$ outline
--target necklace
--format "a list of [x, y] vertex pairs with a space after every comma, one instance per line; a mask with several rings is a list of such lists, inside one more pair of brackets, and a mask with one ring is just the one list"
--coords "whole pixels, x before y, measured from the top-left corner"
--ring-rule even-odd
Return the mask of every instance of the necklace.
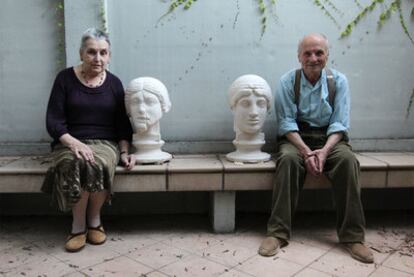
[[[97, 77], [98, 77], [99, 75], [99, 80], [95, 85], [94, 83], [96, 82], [92, 82], [86, 78], [86, 73], [82, 70], [80, 71], [82, 79], [85, 81], [86, 86], [90, 87], [91, 88], [95, 88], [101, 86], [104, 80], [105, 73], [104, 71], [100, 73]], [[95, 78], [92, 79], [95, 79], [96, 77]]]

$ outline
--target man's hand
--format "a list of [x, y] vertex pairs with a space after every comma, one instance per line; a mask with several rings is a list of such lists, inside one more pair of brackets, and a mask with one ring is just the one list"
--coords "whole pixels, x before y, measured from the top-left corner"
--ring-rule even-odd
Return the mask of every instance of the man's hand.
[[319, 175], [323, 173], [324, 165], [326, 161], [328, 154], [328, 150], [325, 148], [321, 148], [308, 153], [316, 158], [316, 169]]
[[127, 170], [131, 170], [135, 165], [136, 161], [136, 159], [135, 155], [132, 154], [122, 153], [120, 157], [121, 162], [123, 165]]
[[304, 157], [304, 161], [307, 172], [313, 175], [314, 176], [319, 176], [320, 174], [318, 170], [318, 161], [316, 156], [314, 155], [309, 154]]

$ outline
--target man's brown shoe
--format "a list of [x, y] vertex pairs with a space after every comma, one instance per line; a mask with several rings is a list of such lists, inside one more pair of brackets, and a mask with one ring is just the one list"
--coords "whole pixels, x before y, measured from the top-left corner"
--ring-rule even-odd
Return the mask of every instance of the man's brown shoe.
[[86, 231], [80, 233], [70, 234], [67, 239], [65, 245], [65, 249], [69, 252], [77, 252], [83, 249], [86, 243]]
[[97, 226], [99, 227], [89, 227], [88, 230], [87, 239], [88, 243], [95, 245], [99, 245], [104, 243], [106, 240], [106, 234], [102, 225]]
[[265, 238], [261, 244], [258, 250], [258, 253], [262, 256], [267, 256], [265, 257], [273, 256], [277, 253], [282, 244], [281, 240], [277, 238], [268, 236], [270, 237]]
[[373, 263], [374, 259], [372, 251], [362, 243], [345, 243], [344, 245], [347, 250], [353, 258], [361, 262], [366, 263]]

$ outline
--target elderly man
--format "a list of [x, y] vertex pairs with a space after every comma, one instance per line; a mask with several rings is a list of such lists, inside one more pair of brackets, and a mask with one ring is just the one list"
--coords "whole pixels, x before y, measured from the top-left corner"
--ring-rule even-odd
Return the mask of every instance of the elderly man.
[[271, 216], [268, 222], [267, 237], [262, 243], [258, 251], [261, 256], [272, 256], [276, 254], [279, 248], [287, 245], [291, 235], [292, 218], [297, 205], [299, 193], [303, 185], [306, 173], [318, 176], [324, 173], [331, 180], [334, 198], [337, 211], [337, 224], [336, 228], [339, 240], [354, 258], [362, 262], [373, 263], [373, 253], [363, 244], [365, 219], [360, 198], [359, 169], [359, 164], [348, 143], [349, 115], [350, 106], [348, 82], [345, 76], [339, 72], [325, 68], [329, 55], [328, 42], [326, 36], [319, 34], [311, 34], [304, 37], [300, 42], [298, 48], [298, 58], [302, 66], [301, 70], [293, 70], [282, 76], [278, 85], [275, 103], [279, 126], [278, 130], [279, 140], [279, 148], [273, 195]]

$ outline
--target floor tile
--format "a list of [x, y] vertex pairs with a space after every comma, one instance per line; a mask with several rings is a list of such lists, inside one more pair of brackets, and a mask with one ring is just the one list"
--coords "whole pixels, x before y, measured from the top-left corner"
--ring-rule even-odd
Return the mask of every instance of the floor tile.
[[366, 231], [366, 240], [365, 245], [369, 247], [372, 251], [374, 255], [375, 261], [377, 263], [382, 263], [386, 259], [393, 253], [399, 249], [403, 242], [405, 237], [403, 233], [392, 230], [386, 230], [382, 229], [371, 229]]
[[397, 252], [393, 254], [383, 263], [384, 266], [398, 270], [409, 273], [414, 275], [414, 255], [412, 256], [403, 255], [399, 252]]
[[367, 276], [375, 270], [376, 264], [366, 264], [359, 262], [354, 259], [342, 248], [337, 247], [331, 250], [320, 258], [314, 262], [308, 267], [324, 272], [338, 276]]
[[24, 244], [18, 247], [5, 249], [0, 252], [0, 272], [5, 272], [9, 271], [14, 268], [21, 266], [25, 264], [40, 262], [48, 257], [46, 253], [45, 253], [38, 247], [29, 243]]
[[253, 256], [257, 254], [256, 248], [249, 248], [239, 245], [241, 244], [236, 244], [226, 241], [217, 244], [211, 247], [205, 249], [197, 253], [206, 258], [230, 267], [237, 265], [240, 262], [242, 262]]
[[[206, 216], [175, 215], [173, 220], [168, 216], [149, 215], [145, 216], [107, 216], [104, 220], [108, 233], [108, 240], [104, 245], [98, 246], [87, 245], [85, 249], [78, 253], [67, 253], [64, 249], [64, 243], [70, 224], [70, 217], [0, 217], [0, 276], [36, 276], [40, 275], [74, 277], [91, 276], [90, 271], [99, 275], [123, 275], [131, 273], [139, 276], [142, 271], [149, 277], [181, 276], [267, 276], [276, 276], [302, 276], [393, 276], [414, 276], [412, 263], [414, 247], [412, 212], [385, 212], [367, 213], [366, 245], [372, 249], [375, 257], [376, 265], [366, 265], [352, 259], [346, 251], [340, 247], [335, 230], [335, 213], [299, 213], [295, 219], [292, 238], [288, 247], [282, 249], [276, 257], [265, 258], [256, 254], [260, 244], [265, 237], [265, 225], [268, 215], [243, 214], [238, 223], [239, 228], [232, 234], [213, 234]], [[121, 272], [120, 265], [134, 270], [127, 272]]]
[[301, 229], [294, 232], [291, 240], [298, 243], [318, 248], [325, 250], [330, 250], [338, 245], [338, 241], [337, 236], [335, 230], [331, 229], [313, 229], [311, 230]]
[[199, 251], [214, 245], [220, 242], [220, 240], [216, 239], [214, 235], [210, 233], [192, 234], [183, 233], [183, 234], [165, 240], [163, 243], [179, 248], [183, 249], [190, 252], [195, 253]]
[[127, 256], [152, 268], [157, 269], [171, 263], [176, 262], [184, 258], [189, 255], [189, 252], [181, 249], [169, 246], [163, 243], [157, 243], [133, 252], [126, 254]]
[[153, 271], [151, 272], [146, 274], [145, 276], [148, 277], [167, 277], [169, 276], [165, 274], [158, 271]]
[[18, 247], [23, 245], [27, 244], [27, 241], [26, 241], [20, 237], [12, 234], [1, 234], [0, 237], [0, 251], [5, 249]]
[[170, 264], [158, 270], [172, 276], [178, 276], [182, 277], [189, 276], [187, 277], [208, 276], [219, 276], [230, 270], [222, 265], [208, 260], [195, 255], [192, 255], [187, 257], [180, 261]]
[[314, 261], [328, 251], [315, 247], [300, 243], [293, 241], [291, 241], [288, 246], [282, 248], [277, 255], [279, 257], [296, 263], [305, 266]]
[[105, 244], [106, 247], [110, 248], [118, 253], [123, 254], [132, 252], [140, 249], [149, 245], [157, 243], [157, 241], [148, 238], [140, 234], [123, 233], [119, 233], [113, 234], [109, 233], [108, 236], [107, 241]]
[[3, 276], [45, 276], [43, 275], [52, 276], [60, 276], [71, 273], [75, 272], [75, 269], [51, 256], [47, 256], [39, 260], [34, 261], [20, 266], [12, 270]]
[[62, 276], [64, 277], [87, 277], [87, 275], [85, 275], [85, 274], [78, 271], [68, 274]]
[[304, 266], [276, 257], [264, 257], [257, 255], [252, 258], [235, 267], [235, 269], [245, 272], [254, 276], [267, 277], [267, 276], [271, 277], [278, 276], [291, 276], [300, 270]]
[[66, 263], [72, 267], [78, 270], [107, 261], [119, 256], [119, 254], [107, 248], [103, 245], [93, 245], [87, 244], [84, 249], [79, 252], [75, 253], [71, 253], [67, 252], [63, 249], [60, 251], [56, 251], [56, 248], [51, 255], [62, 261]]
[[243, 272], [236, 270], [232, 269], [227, 271], [221, 275], [218, 276], [222, 277], [250, 277], [254, 276], [246, 273], [243, 273]]
[[325, 277], [334, 276], [331, 274], [326, 273], [310, 268], [306, 268], [304, 269], [298, 273], [293, 276], [297, 277]]
[[238, 245], [255, 250], [256, 251], [257, 251], [261, 243], [265, 238], [265, 233], [263, 232], [247, 231], [236, 235], [232, 238], [227, 239], [226, 242], [233, 244]]
[[138, 276], [143, 275], [152, 271], [153, 269], [124, 256], [123, 256], [108, 260], [100, 264], [89, 267], [80, 271], [90, 276], [134, 276]]
[[379, 268], [369, 277], [391, 277], [389, 276], [396, 277], [410, 277], [414, 276], [408, 273], [385, 267], [386, 266], [383, 266]]

